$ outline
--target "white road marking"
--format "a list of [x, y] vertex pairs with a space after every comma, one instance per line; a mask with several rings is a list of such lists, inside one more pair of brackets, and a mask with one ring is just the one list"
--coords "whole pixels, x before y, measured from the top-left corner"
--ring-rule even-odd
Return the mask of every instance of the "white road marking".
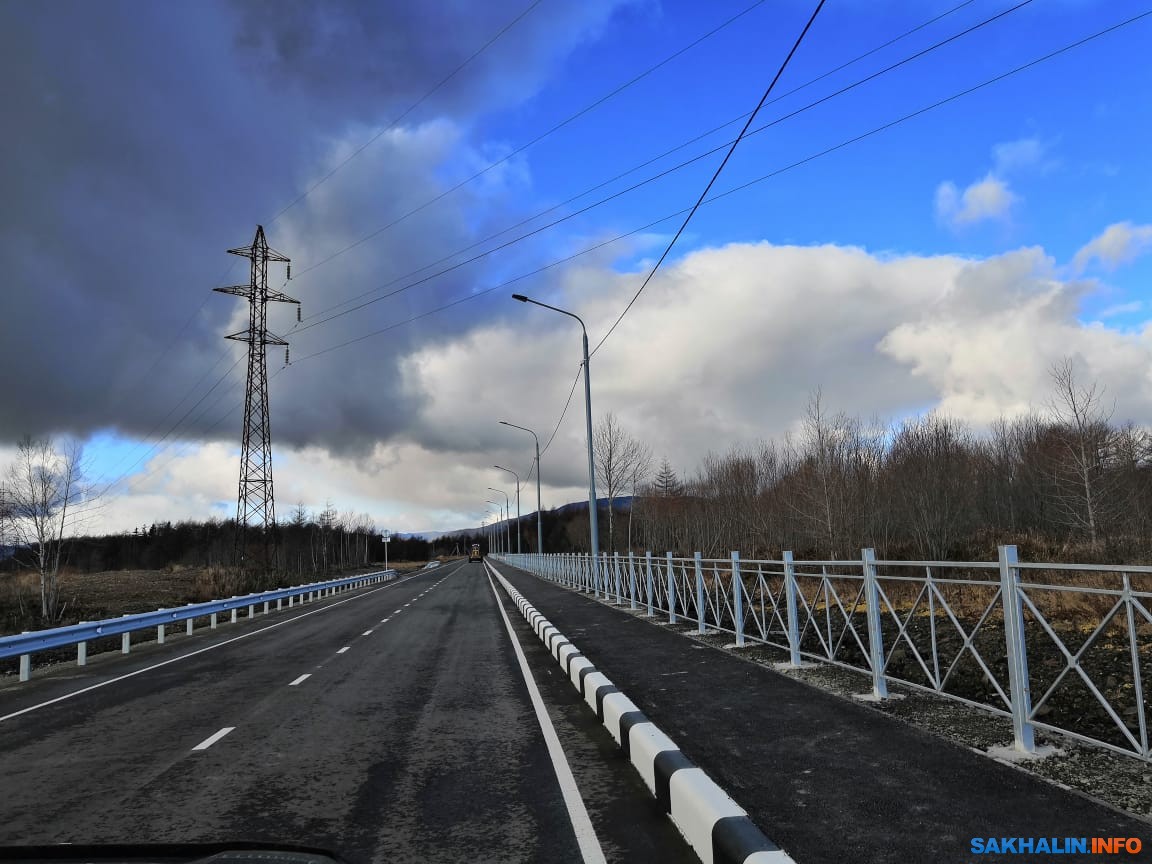
[[495, 585], [489, 575], [490, 586], [495, 596], [497, 606], [511, 641], [551, 758], [580, 850], [585, 864], [606, 864], [606, 859], [578, 788], [570, 767], [517, 638], [505, 612]]
[[391, 619], [389, 618], [383, 618], [385, 619], [381, 619], [380, 623], [385, 623]]
[[350, 646], [345, 646], [340, 649], [335, 653], [339, 654], [342, 654], [350, 650]]
[[369, 629], [369, 630], [363, 632], [361, 636], [367, 636], [372, 634], [373, 630]]
[[311, 673], [305, 673], [300, 676], [291, 682], [288, 686], [296, 686], [300, 684], [308, 678], [311, 677]]
[[206, 750], [218, 741], [235, 729], [235, 727], [224, 727], [191, 749], [194, 751], [199, 751]]
[[362, 599], [379, 591], [392, 588], [416, 577], [412, 575], [400, 580], [383, 585], [345, 599], [333, 602], [312, 610], [277, 622], [269, 625], [160, 662], [108, 680], [84, 687], [32, 706], [0, 716], [0, 723], [77, 696], [198, 655], [307, 617], [324, 612], [350, 602]]

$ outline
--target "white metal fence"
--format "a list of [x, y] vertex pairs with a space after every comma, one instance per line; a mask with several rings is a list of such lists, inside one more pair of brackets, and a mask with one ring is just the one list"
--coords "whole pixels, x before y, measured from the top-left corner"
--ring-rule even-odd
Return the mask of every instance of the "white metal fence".
[[1011, 718], [1016, 748], [1033, 752], [1036, 727], [1150, 761], [1147, 694], [1152, 667], [1152, 567], [1020, 562], [1015, 546], [1001, 546], [997, 562], [883, 561], [865, 548], [859, 560], [799, 561], [786, 551], [780, 560], [743, 560], [737, 551], [725, 559], [604, 553], [596, 569], [589, 555], [574, 554], [498, 556], [504, 561], [565, 586], [695, 626], [698, 633], [722, 631], [733, 634], [736, 644], [761, 643], [783, 649], [794, 666], [810, 658], [869, 674], [875, 697], [886, 698], [888, 680], [928, 690]]

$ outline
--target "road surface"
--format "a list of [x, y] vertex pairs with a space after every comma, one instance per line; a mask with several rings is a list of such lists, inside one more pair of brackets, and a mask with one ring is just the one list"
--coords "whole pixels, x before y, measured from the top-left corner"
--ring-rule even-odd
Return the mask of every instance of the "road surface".
[[[500, 590], [505, 617], [482, 564], [458, 562], [413, 577], [138, 650], [129, 656], [99, 655], [85, 670], [63, 664], [25, 684], [0, 684], [0, 845], [54, 843], [271, 841], [327, 848], [351, 862], [581, 861], [694, 862], [695, 858], [603, 729]], [[541, 725], [517, 654], [513, 633], [539, 691], [547, 720]], [[561, 755], [549, 750], [546, 727], [553, 726]], [[566, 797], [562, 784], [566, 764], [575, 786]]]

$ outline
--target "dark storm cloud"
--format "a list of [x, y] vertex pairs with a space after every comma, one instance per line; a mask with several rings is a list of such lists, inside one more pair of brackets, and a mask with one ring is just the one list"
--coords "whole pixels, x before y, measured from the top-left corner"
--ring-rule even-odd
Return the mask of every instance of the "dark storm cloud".
[[[378, 122], [381, 118], [375, 112], [383, 98], [406, 108], [442, 80], [530, 6], [529, 0], [429, 2], [367, 2], [363, 0], [331, 0], [322, 4], [306, 0], [230, 0], [240, 20], [238, 40], [247, 63], [274, 82], [339, 101], [353, 109], [357, 106]], [[440, 111], [458, 116], [523, 99], [538, 86], [542, 75], [576, 43], [595, 34], [621, 0], [586, 0], [578, 3], [546, 1], [526, 13], [492, 48], [474, 59], [431, 99]]]
[[[0, 8], [0, 82], [7, 132], [0, 140], [0, 290], [3, 302], [0, 366], [5, 396], [0, 439], [63, 431], [84, 434], [108, 426], [137, 436], [166, 431], [236, 358], [241, 347], [223, 341], [242, 301], [210, 292], [212, 286], [246, 281], [246, 261], [225, 256], [224, 249], [249, 243], [256, 221], [266, 222], [271, 243], [303, 267], [439, 192], [443, 163], [471, 150], [453, 117], [387, 136], [273, 225], [270, 217], [522, 10], [526, 0], [450, 6], [405, 3], [155, 3], [141, 2], [7, 4]], [[421, 343], [475, 324], [488, 307], [473, 302], [427, 322], [285, 370], [272, 382], [274, 431], [281, 442], [360, 450], [409, 426], [424, 396], [404, 389], [399, 360]], [[305, 302], [305, 315], [421, 266], [474, 239], [474, 230], [505, 207], [499, 181], [481, 194], [461, 194], [286, 288]], [[562, 51], [602, 22], [613, 2], [543, 5], [521, 23], [513, 50], [495, 51], [409, 120], [470, 115], [526, 94]], [[482, 285], [489, 270], [476, 266], [292, 338], [294, 359], [418, 314]], [[217, 421], [243, 398], [238, 387], [198, 421], [194, 410], [184, 435], [231, 439], [240, 414]], [[280, 333], [292, 331], [291, 309], [273, 308], [269, 324]], [[232, 382], [226, 382], [199, 406], [209, 406]], [[275, 371], [283, 357], [272, 348], [268, 366]]]

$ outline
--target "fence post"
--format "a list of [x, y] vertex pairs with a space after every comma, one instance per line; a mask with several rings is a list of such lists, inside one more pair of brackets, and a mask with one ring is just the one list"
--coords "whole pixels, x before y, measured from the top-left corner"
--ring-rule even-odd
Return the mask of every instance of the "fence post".
[[879, 598], [876, 577], [875, 552], [872, 548], [862, 549], [862, 567], [864, 572], [866, 609], [869, 641], [869, 655], [873, 681], [873, 695], [879, 699], [887, 698], [888, 694], [884, 672], [884, 655]]
[[630, 596], [630, 607], [633, 611], [637, 608], [636, 597], [636, 586], [635, 563], [634, 554], [630, 548], [628, 555], [629, 586]]
[[740, 553], [734, 549], [731, 553], [732, 579], [734, 599], [734, 620], [737, 647], [745, 646], [743, 603], [743, 587], [740, 566]]
[[616, 599], [615, 601], [616, 605], [622, 605], [622, 582], [620, 570], [620, 556], [618, 551], [613, 551], [613, 568]]
[[669, 624], [677, 624], [677, 619], [675, 605], [675, 584], [673, 560], [673, 553], [669, 550], [666, 554], [667, 567], [666, 571], [668, 604], [669, 620]]
[[230, 623], [237, 623], [238, 613], [238, 609], [236, 608], [231, 609]]
[[696, 585], [696, 604], [697, 608], [698, 634], [706, 634], [705, 611], [704, 584], [702, 562], [702, 553], [698, 551], [694, 553]]
[[[30, 680], [31, 674], [31, 654], [21, 654], [19, 661], [19, 682], [26, 682]], [[22, 631], [22, 634], [30, 632], [28, 631]]]
[[1012, 714], [1015, 748], [1022, 752], [1031, 753], [1035, 751], [1034, 730], [1031, 721], [1031, 699], [1022, 603], [1019, 586], [1018, 552], [1015, 545], [999, 546], [999, 561]]
[[792, 551], [783, 551], [782, 555], [784, 566], [784, 571], [787, 617], [787, 635], [790, 657], [790, 666], [797, 668], [801, 666], [797, 600], [797, 587], [793, 555]]
[[646, 564], [646, 584], [647, 606], [646, 615], [650, 618], [653, 614], [653, 586], [652, 559], [652, 554], [649, 549], [645, 554]]

